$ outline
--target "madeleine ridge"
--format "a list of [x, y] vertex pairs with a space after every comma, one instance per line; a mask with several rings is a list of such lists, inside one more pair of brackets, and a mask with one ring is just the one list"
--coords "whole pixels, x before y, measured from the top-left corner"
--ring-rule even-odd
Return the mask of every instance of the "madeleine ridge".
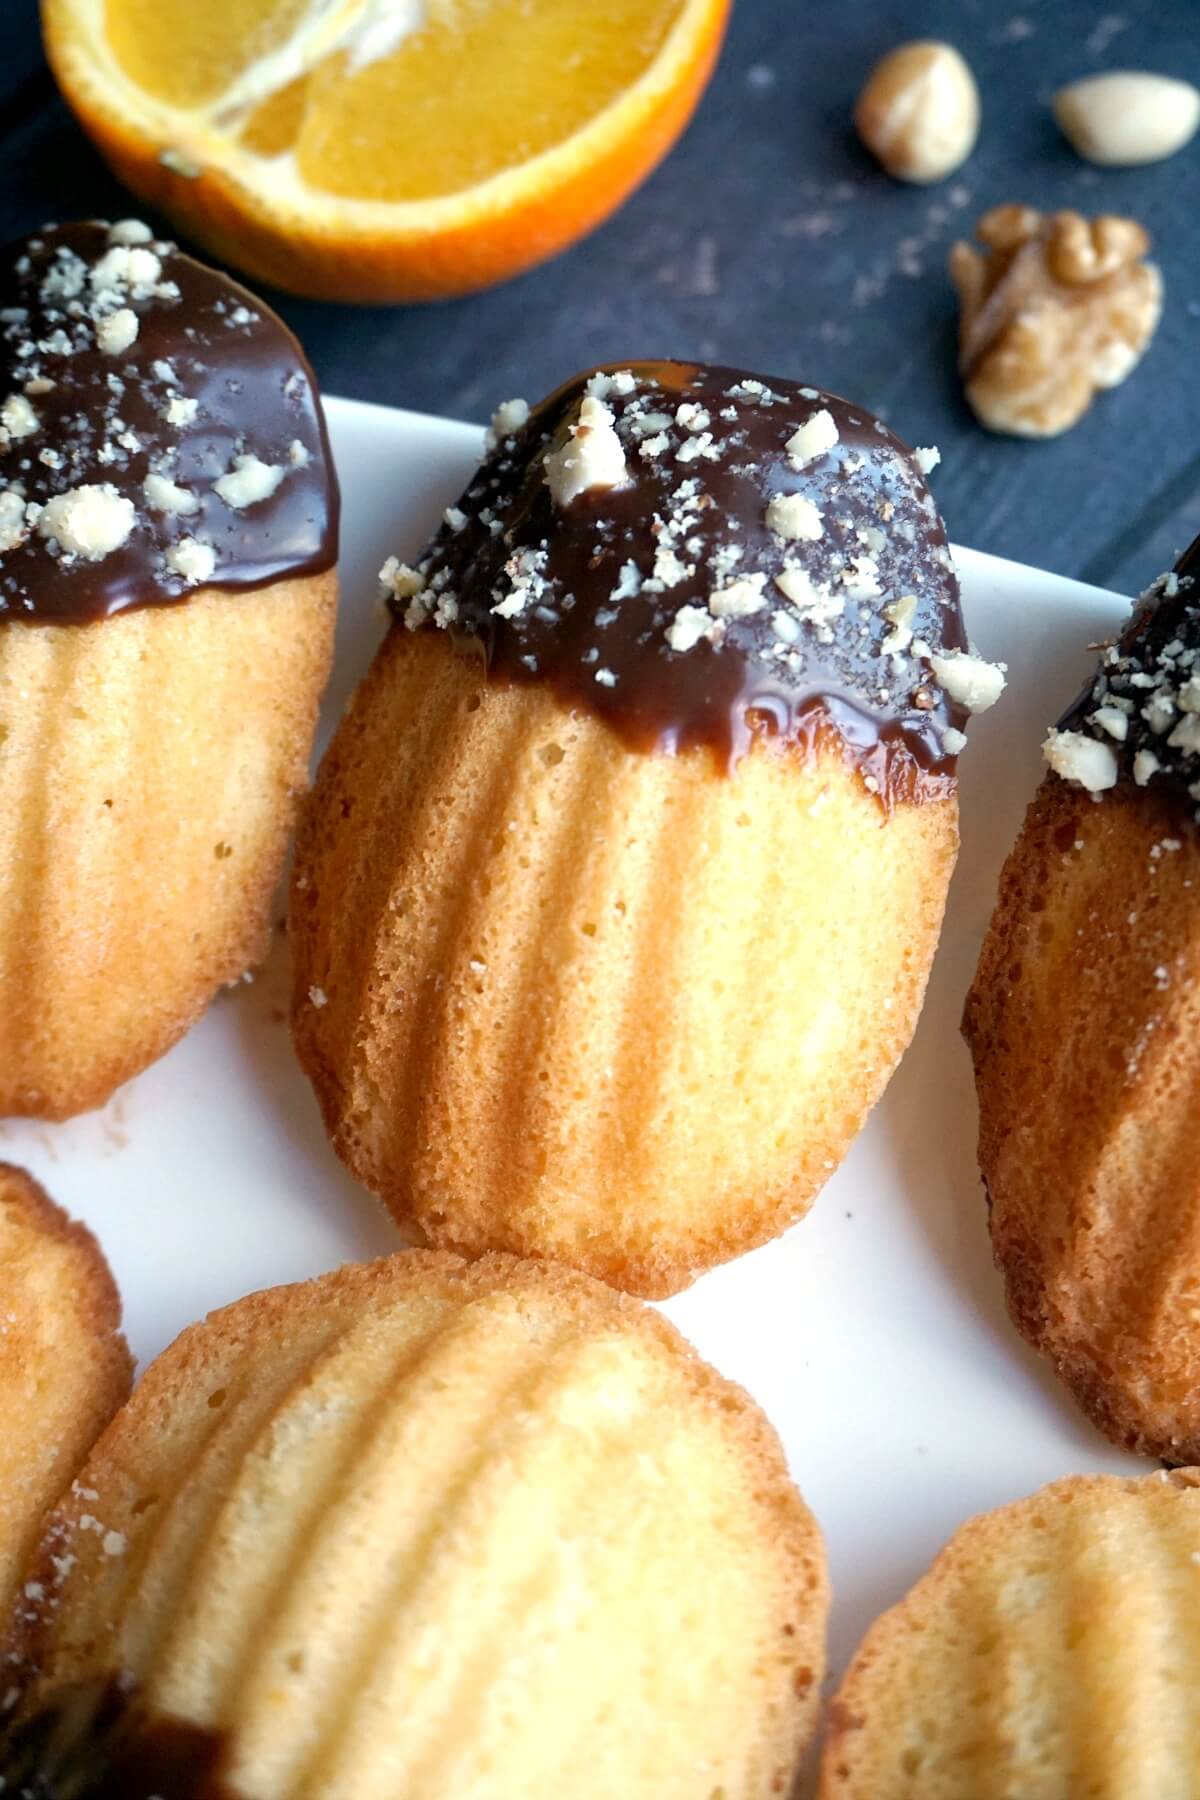
[[1200, 738], [1190, 706], [1200, 695], [1200, 608], [1196, 600], [1200, 544], [1149, 591], [1087, 689], [1046, 742], [1049, 767], [1007, 862], [963, 1020], [980, 1102], [980, 1164], [988, 1194], [992, 1241], [1015, 1324], [1052, 1363], [1096, 1425], [1118, 1444], [1178, 1464], [1200, 1462], [1200, 1181], [1193, 1145], [1200, 1086], [1190, 1051], [1200, 1020], [1200, 846]]
[[1133, 1479], [1070, 1477], [964, 1524], [909, 1593], [869, 1629], [832, 1703], [823, 1754], [820, 1800], [1116, 1800], [1195, 1800], [1200, 1749], [1200, 1626], [1195, 1603], [1200, 1545], [1200, 1469]]
[[133, 1363], [120, 1331], [121, 1303], [103, 1254], [89, 1230], [68, 1218], [21, 1168], [0, 1162], [0, 1630], [13, 1601], [19, 1575], [42, 1530], [46, 1515], [65, 1491], [100, 1434], [129, 1395]]
[[445, 1248], [555, 1257], [642, 1295], [666, 1295], [801, 1218], [860, 1127], [912, 1035], [958, 846], [954, 771], [967, 677], [980, 689], [1001, 678], [966, 652], [952, 567], [919, 461], [868, 415], [818, 390], [666, 362], [577, 378], [533, 412], [515, 402], [498, 413], [492, 451], [419, 568], [387, 567], [396, 620], [327, 753], [300, 829], [291, 904], [295, 1039], [338, 1153], [404, 1224]]
[[247, 291], [131, 222], [53, 227], [18, 247], [0, 277], [0, 361], [12, 390], [0, 406], [0, 871], [0, 1113], [59, 1119], [102, 1104], [116, 1087], [164, 1052], [196, 1020], [221, 985], [237, 980], [266, 951], [273, 895], [308, 767], [320, 695], [331, 663], [336, 598], [337, 496], [319, 398], [304, 355], [287, 329]]
[[816, 1720], [828, 1595], [820, 1533], [788, 1477], [780, 1442], [750, 1399], [703, 1364], [673, 1328], [649, 1309], [575, 1273], [493, 1257], [471, 1266], [443, 1253], [412, 1252], [249, 1297], [188, 1330], [149, 1370], [47, 1527], [7, 1652], [19, 1701], [0, 1750], [0, 1774], [19, 1791], [46, 1771], [49, 1741], [77, 1793], [236, 1794], [243, 1800], [524, 1795], [749, 1800], [785, 1793]]

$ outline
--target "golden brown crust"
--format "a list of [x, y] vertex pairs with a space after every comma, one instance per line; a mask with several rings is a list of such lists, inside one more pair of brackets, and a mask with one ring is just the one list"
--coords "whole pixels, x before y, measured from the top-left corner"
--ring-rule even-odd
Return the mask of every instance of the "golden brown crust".
[[1200, 1549], [1200, 1469], [1128, 1479], [1106, 1476], [1068, 1478], [963, 1525], [903, 1600], [871, 1625], [830, 1708], [822, 1761], [820, 1800], [1094, 1800], [1186, 1800], [1195, 1793], [1200, 1625], [1194, 1598]]
[[115, 1088], [163, 1053], [198, 1018], [220, 986], [239, 977], [266, 949], [270, 907], [299, 796], [305, 788], [317, 707], [332, 655], [337, 578], [330, 572], [235, 595], [202, 589], [179, 606], [148, 608], [84, 626], [0, 626], [0, 839], [10, 850], [0, 862], [0, 1113], [60, 1119], [102, 1104]]
[[1200, 839], [1173, 796], [1119, 786], [1096, 802], [1083, 790], [1048, 775], [1033, 802], [1001, 878], [999, 898], [964, 1015], [964, 1029], [974, 1059], [980, 1106], [980, 1162], [989, 1196], [992, 1240], [1016, 1326], [1049, 1358], [1098, 1427], [1119, 1444], [1178, 1463], [1200, 1462], [1200, 1166], [1196, 1162], [1194, 1124], [1200, 1104], [1200, 1072], [1186, 1048], [1200, 1029], [1200, 937], [1195, 924], [1200, 881]]
[[132, 1362], [120, 1329], [120, 1299], [102, 1252], [88, 1228], [70, 1219], [23, 1170], [0, 1162], [0, 1604], [0, 1619], [7, 1617], [17, 1577], [50, 1510], [131, 1388]]
[[[565, 1791], [537, 1773], [550, 1749], [578, 1758], [571, 1793], [694, 1794], [698, 1766], [733, 1800], [783, 1791], [815, 1723], [828, 1595], [820, 1533], [789, 1478], [779, 1440], [748, 1396], [711, 1370], [661, 1316], [573, 1271], [493, 1256], [471, 1265], [445, 1253], [415, 1251], [250, 1297], [192, 1327], [150, 1368], [50, 1522], [29, 1572], [44, 1596], [27, 1607], [9, 1647], [33, 1679], [26, 1714], [61, 1684], [124, 1671], [143, 1685], [150, 1707], [230, 1735], [238, 1787], [251, 1800], [281, 1800], [306, 1790], [316, 1755], [332, 1792], [394, 1792], [420, 1774], [429, 1792], [458, 1791], [433, 1776], [475, 1749], [499, 1759], [496, 1791]], [[402, 1708], [374, 1704], [370, 1690], [395, 1669], [409, 1699]], [[425, 1670], [419, 1689], [404, 1660], [415, 1655]], [[643, 1722], [635, 1732], [614, 1729], [608, 1718]], [[377, 1783], [359, 1788], [359, 1763]]]
[[295, 1040], [339, 1155], [403, 1222], [442, 1247], [557, 1258], [647, 1297], [678, 1291], [703, 1270], [768, 1239], [802, 1216], [849, 1145], [907, 1043], [919, 1012], [957, 846], [956, 801], [898, 807], [888, 818], [832, 748], [805, 759], [759, 746], [726, 778], [700, 750], [677, 756], [633, 753], [592, 716], [567, 713], [543, 688], [482, 684], [477, 667], [433, 633], [391, 632], [329, 749], [301, 824], [291, 902]]

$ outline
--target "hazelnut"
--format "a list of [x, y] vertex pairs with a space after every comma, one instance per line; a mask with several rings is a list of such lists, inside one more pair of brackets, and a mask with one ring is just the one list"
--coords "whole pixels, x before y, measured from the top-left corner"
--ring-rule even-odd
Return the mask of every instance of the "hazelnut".
[[1194, 135], [1200, 122], [1200, 91], [1188, 82], [1144, 72], [1117, 71], [1075, 82], [1061, 89], [1054, 98], [1054, 113], [1061, 130], [1080, 156], [1101, 166], [1132, 166], [1163, 160], [1181, 149]]
[[967, 62], [951, 44], [924, 39], [899, 46], [875, 66], [855, 105], [854, 122], [860, 138], [889, 174], [911, 183], [928, 183], [941, 180], [959, 168], [973, 149], [979, 130], [980, 106], [978, 90]]

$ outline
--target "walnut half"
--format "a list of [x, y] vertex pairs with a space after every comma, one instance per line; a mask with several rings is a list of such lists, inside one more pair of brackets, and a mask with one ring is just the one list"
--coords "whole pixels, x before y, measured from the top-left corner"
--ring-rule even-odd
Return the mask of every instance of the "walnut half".
[[961, 302], [960, 365], [968, 400], [981, 422], [991, 430], [1027, 437], [1052, 437], [1072, 427], [1089, 407], [1098, 389], [1116, 386], [1133, 370], [1153, 335], [1161, 313], [1162, 285], [1158, 267], [1143, 260], [1151, 244], [1147, 233], [1135, 220], [1105, 215], [1090, 221], [1072, 210], [1043, 215], [1029, 206], [1000, 205], [981, 216], [975, 234], [984, 249], [959, 241], [950, 252], [950, 272]]

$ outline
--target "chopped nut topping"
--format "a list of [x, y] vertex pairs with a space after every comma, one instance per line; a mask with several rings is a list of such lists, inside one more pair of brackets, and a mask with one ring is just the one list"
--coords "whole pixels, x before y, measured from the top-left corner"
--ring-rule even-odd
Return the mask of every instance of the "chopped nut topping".
[[883, 616], [892, 623], [892, 629], [882, 641], [880, 647], [882, 654], [897, 656], [906, 651], [913, 641], [912, 621], [916, 612], [918, 602], [916, 595], [906, 595], [882, 607]]
[[759, 572], [736, 579], [709, 595], [709, 610], [716, 619], [743, 618], [759, 612], [766, 604], [765, 589], [767, 577]]
[[99, 561], [125, 543], [135, 525], [134, 505], [110, 483], [81, 485], [56, 496], [46, 503], [37, 519], [37, 529], [44, 538], [56, 540], [64, 553], [92, 561]]
[[824, 535], [824, 528], [821, 513], [812, 501], [800, 494], [779, 494], [771, 499], [766, 510], [766, 522], [769, 529], [784, 540], [817, 541]]
[[721, 628], [708, 609], [685, 603], [676, 613], [666, 634], [667, 643], [673, 651], [684, 653], [689, 651], [704, 638], [711, 641]]
[[189, 515], [197, 511], [200, 505], [198, 497], [192, 492], [158, 472], [151, 472], [144, 480], [143, 489], [148, 504], [156, 511], [181, 515]]
[[1094, 793], [1105, 791], [1116, 784], [1119, 773], [1118, 759], [1110, 746], [1077, 732], [1051, 729], [1043, 745], [1043, 754], [1050, 768], [1063, 779], [1075, 782]]
[[0, 553], [13, 549], [23, 541], [27, 535], [26, 504], [21, 494], [11, 489], [0, 490]]
[[112, 224], [107, 231], [109, 244], [130, 246], [147, 244], [153, 241], [153, 232], [145, 222], [135, 219], [126, 219]]
[[798, 608], [805, 621], [818, 625], [827, 625], [842, 615], [845, 607], [845, 595], [832, 589], [816, 585], [807, 571], [800, 565], [786, 564], [776, 578], [776, 587]]
[[643, 460], [654, 460], [661, 456], [669, 447], [670, 441], [665, 432], [661, 431], [641, 442], [639, 453]]
[[585, 395], [580, 405], [578, 422], [569, 427], [567, 440], [561, 448], [545, 458], [545, 479], [557, 504], [564, 508], [581, 493], [598, 488], [611, 488], [623, 485], [629, 478], [623, 447], [615, 430], [611, 408], [591, 395]]
[[407, 600], [419, 593], [425, 587], [425, 579], [422, 572], [392, 556], [387, 558], [380, 571], [379, 578], [382, 588], [398, 600]]
[[97, 293], [131, 291], [135, 297], [145, 297], [161, 279], [162, 267], [160, 260], [154, 252], [141, 248], [132, 248], [117, 244], [92, 267], [89, 278], [91, 288]]
[[816, 412], [795, 431], [789, 439], [786, 446], [787, 455], [792, 468], [799, 470], [833, 448], [839, 441], [838, 429], [829, 411], [823, 409]]
[[585, 394], [601, 401], [605, 401], [614, 395], [627, 396], [635, 392], [636, 382], [631, 371], [627, 369], [610, 374], [602, 371], [592, 376], [586, 385]]
[[950, 698], [973, 713], [979, 713], [988, 709], [998, 700], [1006, 685], [1004, 665], [989, 663], [974, 654], [962, 652], [929, 655], [928, 660], [936, 678]]
[[1098, 708], [1091, 716], [1091, 721], [1099, 729], [1118, 742], [1123, 742], [1127, 738], [1129, 721], [1125, 713], [1113, 706]]
[[199, 403], [195, 398], [172, 394], [161, 410], [162, 417], [171, 425], [182, 428], [194, 423], [198, 413]]
[[21, 439], [34, 434], [40, 429], [38, 416], [28, 399], [22, 394], [10, 394], [0, 407], [0, 425], [10, 439]]
[[138, 336], [139, 322], [136, 313], [128, 308], [121, 308], [98, 320], [96, 327], [97, 342], [103, 354], [115, 356], [122, 354], [130, 348]]
[[536, 601], [545, 591], [547, 585], [543, 575], [547, 554], [544, 547], [537, 550], [524, 549], [514, 554], [504, 566], [510, 585], [507, 593], [502, 595], [490, 610], [500, 618], [511, 618], [520, 615], [532, 601]]
[[502, 403], [493, 414], [490, 428], [486, 436], [486, 446], [490, 451], [498, 444], [521, 430], [528, 421], [530, 408], [524, 399], [516, 398]]
[[167, 549], [165, 555], [169, 567], [191, 585], [201, 584], [209, 580], [214, 572], [216, 564], [216, 556], [212, 547], [192, 537], [184, 537]]
[[234, 456], [233, 469], [214, 481], [214, 489], [227, 505], [240, 510], [262, 502], [274, 494], [284, 479], [284, 468], [266, 464], [255, 455], [246, 453]]

